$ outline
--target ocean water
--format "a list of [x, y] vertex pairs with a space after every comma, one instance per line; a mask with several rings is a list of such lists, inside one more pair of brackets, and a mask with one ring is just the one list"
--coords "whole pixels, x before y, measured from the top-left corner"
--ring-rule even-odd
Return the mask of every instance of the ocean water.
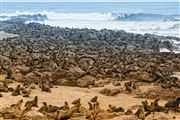
[[165, 36], [173, 36], [180, 37], [180, 2], [172, 3], [114, 3], [97, 3], [99, 2], [93, 3], [71, 3], [56, 3], [52, 2], [46, 3], [47, 2], [39, 3], [11, 3], [1, 2], [1, 8], [0, 21], [10, 19], [11, 16], [26, 15], [42, 14], [47, 16], [47, 19], [43, 21], [26, 21], [27, 23], [31, 22], [35, 22], [42, 23], [53, 26], [67, 27], [72, 28], [87, 28], [100, 30], [101, 29], [124, 30], [128, 32], [138, 33], [142, 34], [147, 33]]

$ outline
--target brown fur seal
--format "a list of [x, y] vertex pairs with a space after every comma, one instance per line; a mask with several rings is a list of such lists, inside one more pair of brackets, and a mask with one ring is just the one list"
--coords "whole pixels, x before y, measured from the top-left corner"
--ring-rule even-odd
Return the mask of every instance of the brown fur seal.
[[16, 104], [12, 104], [10, 107], [12, 107], [16, 108], [20, 110], [23, 102], [23, 99], [19, 100]]
[[61, 110], [69, 110], [70, 109], [69, 105], [67, 101], [65, 101], [63, 106], [60, 107]]
[[43, 105], [38, 111], [42, 113], [44, 112], [48, 112], [49, 108], [46, 102], [43, 102]]
[[130, 109], [129, 109], [124, 113], [127, 115], [134, 115], [133, 111]]
[[12, 93], [13, 97], [14, 96], [20, 95], [20, 85], [17, 85], [17, 86], [13, 92]]
[[66, 120], [70, 119], [75, 112], [78, 112], [76, 111], [80, 108], [78, 107], [80, 106], [76, 105], [74, 107], [67, 111], [61, 111], [57, 110], [54, 116], [54, 120]]
[[25, 107], [29, 106], [34, 107], [38, 107], [37, 103], [38, 105], [38, 97], [36, 95], [32, 101], [28, 101], [25, 103]]
[[136, 111], [135, 115], [140, 119], [144, 120], [145, 119], [145, 115], [144, 111], [142, 107], [138, 107], [140, 108]]
[[91, 101], [92, 102], [97, 102], [98, 96], [96, 96], [92, 98]]
[[81, 99], [79, 97], [78, 99], [73, 101], [72, 104], [76, 104], [80, 103]]
[[180, 97], [177, 97], [177, 98], [173, 100], [168, 102], [165, 104], [165, 108], [172, 109], [173, 110], [177, 110], [179, 107], [180, 101]]

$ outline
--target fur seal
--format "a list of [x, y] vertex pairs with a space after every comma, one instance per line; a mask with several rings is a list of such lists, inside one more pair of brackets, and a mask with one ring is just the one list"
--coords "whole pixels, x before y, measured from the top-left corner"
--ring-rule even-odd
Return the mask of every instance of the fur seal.
[[153, 112], [154, 107], [152, 103], [150, 104], [152, 105], [148, 105], [148, 104], [147, 100], [143, 101], [142, 102], [143, 106], [145, 111], [152, 112]]
[[61, 114], [60, 110], [57, 110], [54, 115], [54, 120], [61, 120], [61, 118], [62, 114]]
[[88, 102], [89, 108], [89, 110], [92, 110], [93, 108], [93, 106], [91, 102]]
[[134, 115], [133, 111], [130, 109], [129, 109], [124, 113], [127, 115]]
[[57, 110], [55, 113], [54, 118], [54, 120], [67, 120], [71, 118], [74, 113], [78, 111], [79, 107], [78, 103], [77, 105], [74, 106], [74, 107], [67, 111], [61, 111]]
[[179, 107], [180, 101], [180, 97], [177, 97], [177, 98], [171, 101], [169, 101], [165, 104], [165, 108], [172, 109], [173, 110], [177, 110]]
[[42, 86], [42, 91], [47, 92], [51, 92], [50, 86], [48, 86], [48, 85], [43, 83]]
[[144, 120], [145, 119], [145, 115], [144, 111], [142, 107], [139, 107], [135, 114], [138, 118]]
[[103, 111], [100, 107], [100, 106], [98, 102], [97, 102], [93, 104], [92, 110], [89, 110], [86, 115], [86, 119], [93, 120], [95, 120], [98, 114]]
[[38, 107], [37, 103], [38, 105], [38, 97], [36, 95], [32, 101], [28, 101], [25, 103], [25, 107], [29, 106], [34, 107]]
[[109, 108], [108, 111], [111, 112], [124, 112], [124, 109], [122, 107], [118, 107], [110, 105], [109, 104]]
[[97, 102], [98, 96], [96, 96], [92, 98], [91, 101], [92, 102]]
[[12, 93], [13, 97], [14, 96], [20, 95], [20, 85], [17, 85], [17, 86], [13, 92]]
[[33, 105], [32, 107], [32, 104], [28, 104], [24, 110], [22, 111], [21, 116], [19, 119], [20, 120], [22, 119], [20, 118], [24, 117], [22, 116], [32, 109]]
[[23, 99], [19, 100], [16, 104], [12, 104], [10, 107], [12, 107], [16, 108], [20, 110], [23, 102]]
[[162, 112], [166, 109], [162, 106], [160, 106], [158, 102], [160, 99], [156, 99], [154, 102], [154, 110], [152, 111], [156, 112], [154, 111], [161, 112]]
[[61, 110], [69, 110], [70, 109], [69, 105], [67, 101], [65, 101], [63, 106], [60, 107]]
[[48, 110], [49, 114], [51, 112], [57, 112], [55, 111], [60, 110], [60, 107], [56, 106], [50, 105], [48, 106]]
[[44, 112], [48, 112], [49, 108], [46, 102], [43, 102], [43, 105], [38, 111], [42, 113]]
[[73, 105], [80, 103], [81, 99], [79, 97], [78, 99], [73, 101], [72, 104], [75, 104]]

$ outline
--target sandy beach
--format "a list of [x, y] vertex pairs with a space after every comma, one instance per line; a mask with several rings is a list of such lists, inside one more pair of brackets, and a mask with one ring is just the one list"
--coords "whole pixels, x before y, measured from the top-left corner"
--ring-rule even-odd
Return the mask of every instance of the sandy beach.
[[[154, 99], [149, 99], [135, 98], [135, 95], [131, 94], [120, 93], [119, 95], [115, 96], [106, 96], [99, 93], [103, 88], [118, 88], [118, 87], [111, 85], [106, 85], [105, 87], [95, 88], [81, 88], [77, 87], [59, 86], [53, 86], [55, 87], [51, 89], [52, 91], [51, 93], [43, 92], [36, 86], [37, 89], [33, 90], [32, 90], [31, 94], [33, 94], [28, 98], [24, 98], [21, 96], [12, 96], [11, 93], [3, 93], [3, 98], [1, 98], [0, 103], [0, 109], [4, 107], [6, 107], [12, 105], [12, 103], [16, 103], [18, 100], [23, 99], [24, 101], [24, 103], [29, 100], [32, 100], [34, 96], [38, 96], [39, 100], [39, 101], [38, 105], [41, 106], [42, 104], [42, 102], [46, 102], [52, 105], [59, 105], [59, 106], [64, 104], [64, 101], [66, 101], [69, 103], [70, 103], [78, 98], [81, 98], [82, 102], [81, 101], [82, 105], [88, 108], [88, 106], [87, 102], [92, 98], [95, 96], [99, 96], [99, 100], [98, 100], [101, 105], [101, 108], [104, 109], [108, 109], [108, 105], [109, 103], [112, 105], [116, 106], [120, 106], [127, 110], [128, 109], [130, 108], [135, 111], [138, 107], [138, 106], [142, 106], [141, 100], [142, 101], [147, 100], [148, 102], [152, 102], [153, 100]], [[159, 120], [168, 119], [168, 120], [173, 119], [174, 116], [176, 116], [176, 119], [174, 120], [179, 120], [180, 118], [180, 113], [175, 112], [171, 111], [169, 114], [165, 114], [165, 116], [160, 114], [156, 113], [157, 115], [154, 119], [159, 116]], [[145, 86], [140, 87], [140, 90], [145, 91], [146, 91], [150, 88], [156, 87], [147, 85]], [[168, 100], [160, 100], [159, 103], [160, 105], [164, 105], [167, 101]], [[10, 87], [15, 87], [20, 83], [15, 82], [12, 84], [10, 84]], [[117, 117], [115, 117], [115, 119], [120, 120], [122, 119]], [[178, 76], [180, 79], [179, 73], [175, 75]], [[39, 110], [36, 108], [34, 108], [34, 110]], [[84, 119], [82, 118], [81, 118], [82, 120]]]

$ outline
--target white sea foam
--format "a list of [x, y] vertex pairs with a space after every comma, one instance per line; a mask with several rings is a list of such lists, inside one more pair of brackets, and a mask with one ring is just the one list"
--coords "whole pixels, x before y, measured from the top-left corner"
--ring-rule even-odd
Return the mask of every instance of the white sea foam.
[[[178, 22], [169, 22], [151, 21], [104, 21], [106, 20], [99, 21], [81, 20], [82, 21], [76, 20], [47, 20], [38, 23], [42, 23], [53, 26], [67, 27], [72, 28], [84, 28], [95, 29], [99, 30], [104, 29], [123, 30], [124, 30], [128, 32], [138, 33], [143, 34], [147, 33], [159, 35], [166, 36], [173, 36], [180, 37], [180, 35], [179, 28], [169, 29], [171, 27], [175, 25], [173, 24], [178, 24]], [[31, 22], [36, 22], [34, 21], [29, 21], [26, 23]]]
[[87, 13], [81, 12], [78, 13], [74, 12], [56, 12], [50, 11], [32, 12], [26, 12], [28, 11], [21, 12], [17, 11], [14, 13], [1, 13], [0, 17], [1, 16], [5, 16], [9, 17], [12, 16], [27, 15], [31, 15], [38, 14], [47, 15], [48, 19], [51, 20], [89, 20], [93, 21], [92, 20], [96, 21], [107, 20], [125, 21], [179, 21], [180, 17], [179, 15], [174, 15], [156, 14], [138, 13], [116, 13], [106, 12], [108, 13], [94, 12]]
[[2, 13], [0, 16], [5, 16], [9, 17], [13, 16], [26, 15], [31, 15], [38, 14], [47, 15], [48, 19], [51, 20], [92, 20], [96, 21], [101, 20], [113, 20], [116, 18], [114, 17], [113, 17], [111, 13], [63, 13], [51, 12], [47, 11], [37, 12], [21, 12], [17, 11], [14, 13]]
[[[67, 27], [74, 28], [85, 28], [96, 29], [98, 30], [103, 29], [124, 30], [128, 32], [139, 33], [143, 34], [145, 33], [149, 33], [158, 35], [169, 36], [173, 36], [180, 37], [180, 21], [174, 21], [171, 19], [173, 21], [165, 21], [167, 22], [161, 21], [165, 18], [167, 18], [167, 15], [148, 14], [138, 13], [133, 13], [129, 14], [125, 13], [85, 13], [81, 12], [83, 13], [54, 12], [49, 11], [33, 12], [21, 12], [17, 11], [14, 13], [2, 13], [0, 16], [0, 21], [8, 20], [11, 16], [28, 15], [33, 15], [38, 14], [45, 15], [47, 16], [47, 20], [43, 21], [39, 21], [38, 22], [42, 23], [53, 26]], [[173, 17], [177, 19], [177, 16], [171, 15], [170, 14], [169, 18]], [[157, 20], [153, 21], [153, 18]], [[36, 23], [37, 21], [32, 21]], [[144, 17], [144, 21], [142, 20]], [[27, 22], [33, 22], [29, 21]], [[147, 20], [148, 17], [148, 22]], [[141, 20], [136, 20], [139, 19]]]
[[162, 48], [161, 47], [160, 52], [169, 52], [171, 51], [165, 48]]

